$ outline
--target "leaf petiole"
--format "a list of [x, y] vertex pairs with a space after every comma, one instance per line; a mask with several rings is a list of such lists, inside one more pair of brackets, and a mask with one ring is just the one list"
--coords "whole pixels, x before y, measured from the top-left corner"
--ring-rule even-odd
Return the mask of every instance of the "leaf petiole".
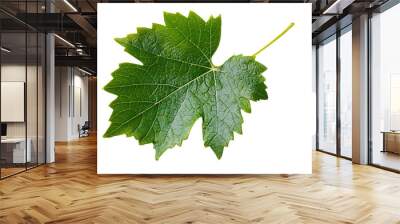
[[256, 56], [267, 48], [271, 45], [276, 41], [279, 39], [295, 25], [296, 24], [292, 22], [292, 23], [289, 24], [283, 31], [267, 44], [264, 46], [259, 50], [250, 57], [256, 58]]

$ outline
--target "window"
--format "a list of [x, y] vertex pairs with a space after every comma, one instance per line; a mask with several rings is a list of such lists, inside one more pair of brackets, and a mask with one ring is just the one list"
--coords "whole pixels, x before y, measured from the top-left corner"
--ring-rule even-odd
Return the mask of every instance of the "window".
[[351, 25], [343, 30], [340, 39], [340, 145], [340, 154], [345, 157], [352, 158], [352, 38]]
[[334, 36], [324, 43], [319, 45], [318, 52], [318, 149], [324, 151], [332, 153], [336, 153], [336, 37]]
[[400, 34], [396, 28], [400, 19], [400, 5], [397, 5], [382, 13], [373, 15], [371, 19], [371, 38], [372, 42], [371, 55], [372, 62], [371, 63], [372, 68], [371, 75], [371, 97], [370, 101], [371, 107], [370, 115], [371, 124], [370, 129], [372, 144], [370, 159], [373, 164], [396, 170], [400, 170], [400, 94], [400, 65], [399, 61], [400, 55]]

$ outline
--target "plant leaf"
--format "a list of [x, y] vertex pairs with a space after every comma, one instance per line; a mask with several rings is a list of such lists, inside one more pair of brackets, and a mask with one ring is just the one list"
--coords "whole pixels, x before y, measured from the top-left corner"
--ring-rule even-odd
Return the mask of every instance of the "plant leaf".
[[202, 124], [204, 145], [212, 148], [217, 158], [221, 158], [224, 149], [234, 137], [234, 132], [241, 133], [243, 120], [240, 109], [250, 113], [250, 100], [255, 101], [267, 98], [265, 79], [261, 74], [266, 70], [265, 66], [256, 61], [254, 57], [240, 55], [232, 56], [222, 66], [214, 66], [211, 59], [219, 44], [221, 32], [221, 17], [210, 17], [206, 22], [194, 12], [190, 12], [187, 18], [180, 14], [164, 13], [165, 25], [153, 24], [152, 28], [138, 28], [136, 34], [130, 34], [123, 38], [117, 38], [116, 41], [126, 49], [124, 50], [142, 62], [142, 64], [122, 63], [117, 70], [112, 73], [113, 79], [103, 89], [118, 96], [110, 105], [113, 110], [110, 120], [111, 124], [103, 137], [110, 137], [120, 135], [134, 136], [142, 144], [153, 143], [156, 153], [156, 160], [168, 149], [181, 144], [188, 137], [192, 126], [198, 118], [202, 118]]

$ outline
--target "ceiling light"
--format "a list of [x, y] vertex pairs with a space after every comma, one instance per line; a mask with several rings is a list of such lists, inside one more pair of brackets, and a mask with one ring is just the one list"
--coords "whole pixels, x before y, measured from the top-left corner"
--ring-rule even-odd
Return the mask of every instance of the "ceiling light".
[[1, 49], [0, 47], [1, 51], [3, 51], [7, 53], [10, 53], [12, 51], [4, 47], [1, 47]]
[[91, 73], [85, 70], [78, 67], [77, 66], [78, 70], [79, 70], [84, 73], [90, 76], [93, 75]]
[[83, 49], [79, 48], [77, 48], [76, 51], [78, 55], [84, 55], [84, 53]]
[[75, 48], [75, 45], [65, 39], [60, 36], [56, 34], [53, 35], [58, 38], [58, 39], [62, 41], [66, 44], [73, 48]]
[[324, 11], [322, 14], [339, 14], [343, 13], [343, 10], [355, 1], [353, 0], [337, 0], [325, 10]]
[[78, 12], [78, 11], [68, 0], [64, 0], [64, 3], [68, 5], [73, 11]]

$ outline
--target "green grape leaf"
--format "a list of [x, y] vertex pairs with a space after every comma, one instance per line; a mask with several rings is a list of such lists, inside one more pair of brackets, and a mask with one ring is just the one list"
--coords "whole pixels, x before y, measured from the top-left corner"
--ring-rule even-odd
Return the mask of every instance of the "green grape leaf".
[[267, 100], [265, 80], [261, 74], [266, 70], [265, 66], [255, 60], [255, 55], [251, 56], [236, 55], [231, 57], [221, 66], [215, 66], [212, 62], [212, 57], [219, 45], [221, 33], [221, 17], [210, 17], [206, 22], [194, 12], [190, 12], [187, 18], [181, 14], [164, 13], [164, 19], [165, 25], [153, 24], [151, 28], [138, 28], [136, 34], [130, 34], [123, 38], [116, 38], [117, 42], [124, 47], [126, 52], [139, 60], [143, 64], [122, 63], [112, 74], [113, 79], [103, 88], [118, 97], [109, 105], [113, 110], [110, 120], [111, 124], [103, 137], [110, 137], [124, 134], [129, 137], [133, 136], [142, 144], [153, 144], [156, 152], [155, 157], [157, 161], [166, 150], [182, 143], [189, 135], [191, 129], [197, 119], [201, 117], [204, 146], [211, 148], [219, 160], [222, 155], [224, 149], [234, 137], [234, 132], [242, 134], [243, 119], [241, 111], [250, 112], [250, 101]]

